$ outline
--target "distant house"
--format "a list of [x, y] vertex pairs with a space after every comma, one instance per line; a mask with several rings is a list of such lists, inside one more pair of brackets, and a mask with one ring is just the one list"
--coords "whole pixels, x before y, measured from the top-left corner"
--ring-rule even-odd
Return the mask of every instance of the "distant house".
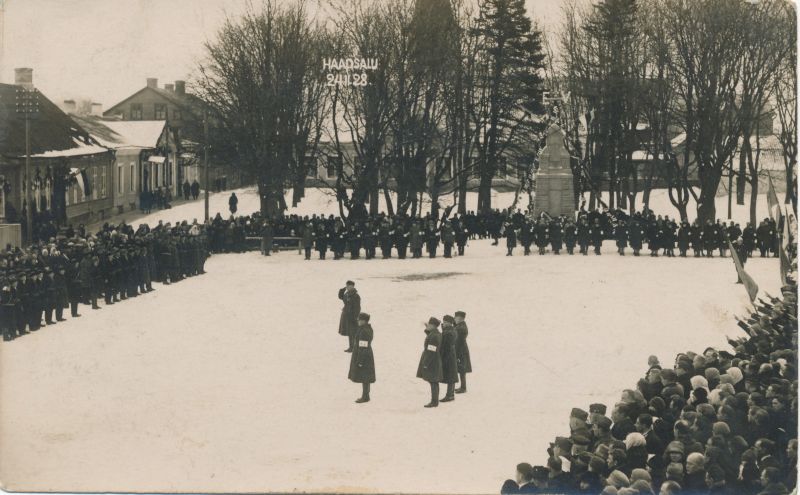
[[[15, 84], [0, 84], [0, 185], [0, 212], [2, 222], [9, 223], [24, 222], [25, 212], [24, 188], [29, 182], [33, 194], [32, 202], [34, 222], [51, 219], [76, 223], [105, 218], [112, 210], [113, 200], [110, 185], [112, 174], [113, 153], [103, 146], [59, 108], [42, 94], [38, 94], [38, 113], [30, 120], [31, 174], [30, 182], [25, 178], [25, 120], [15, 111], [19, 88], [33, 89], [32, 69], [16, 69]], [[77, 182], [70, 179], [70, 170], [84, 172], [90, 186], [87, 195]]]
[[89, 134], [102, 145], [114, 151], [115, 156], [112, 181], [113, 203], [116, 213], [120, 213], [138, 208], [140, 195], [144, 191], [151, 191], [167, 187], [167, 164], [166, 157], [176, 155], [176, 144], [165, 120], [132, 121], [109, 120], [92, 116], [72, 116]]
[[188, 178], [185, 168], [192, 163], [191, 156], [185, 156], [183, 142], [191, 143], [199, 141], [198, 134], [202, 128], [202, 102], [196, 97], [186, 92], [185, 81], [176, 80], [174, 84], [166, 84], [164, 88], [158, 88], [158, 78], [147, 78], [145, 87], [106, 110], [102, 115], [107, 118], [114, 118], [124, 121], [166, 121], [168, 130], [172, 134], [171, 141], [177, 144], [174, 150], [164, 158], [163, 167], [164, 173], [160, 177], [167, 188], [175, 195], [179, 192], [181, 184]]

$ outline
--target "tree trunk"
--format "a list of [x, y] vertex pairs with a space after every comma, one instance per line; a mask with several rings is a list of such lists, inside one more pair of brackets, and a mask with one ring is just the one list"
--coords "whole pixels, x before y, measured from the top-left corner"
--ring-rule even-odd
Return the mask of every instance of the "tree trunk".
[[758, 175], [757, 171], [751, 174], [750, 209], [750, 219], [751, 225], [757, 226], [758, 224], [756, 214], [756, 209], [758, 196], [759, 186]]
[[390, 216], [394, 216], [394, 210], [390, 192], [388, 186], [384, 186], [384, 189], [383, 187], [385, 202], [386, 202], [387, 214]]
[[750, 141], [749, 136], [743, 136], [743, 140], [739, 158], [739, 168], [736, 183], [737, 187], [736, 196], [736, 205], [744, 205], [747, 173], [746, 165], [746, 161], [748, 153], [751, 153]]
[[490, 212], [492, 208], [491, 199], [492, 183], [492, 179], [490, 175], [486, 173], [481, 173], [478, 195], [478, 208], [479, 212], [484, 213]]

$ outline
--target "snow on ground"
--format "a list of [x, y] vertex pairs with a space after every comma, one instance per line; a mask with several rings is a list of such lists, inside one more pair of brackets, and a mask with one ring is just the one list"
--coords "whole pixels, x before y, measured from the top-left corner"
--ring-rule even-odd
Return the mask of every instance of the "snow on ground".
[[[262, 491], [469, 493], [495, 493], [519, 462], [543, 463], [549, 440], [568, 431], [569, 410], [602, 401], [610, 406], [644, 374], [650, 353], [669, 365], [678, 351], [726, 345], [725, 335], [740, 335], [732, 316], [745, 313], [748, 300], [729, 259], [618, 257], [608, 242], [602, 256], [503, 256], [503, 249], [478, 240], [469, 244], [466, 256], [454, 259], [305, 261], [293, 251], [266, 258], [255, 253], [216, 255], [207, 262], [208, 273], [96, 312], [82, 307], [83, 316], [0, 346], [0, 438], [0, 476], [6, 489], [41, 491]], [[414, 377], [424, 337], [422, 321], [461, 309], [467, 311], [474, 372], [469, 377], [469, 394], [427, 410], [428, 385]], [[356, 281], [366, 311], [372, 314], [377, 375], [370, 404], [355, 405], [361, 387], [347, 380], [346, 340], [337, 334], [340, 305], [335, 293], [348, 278]], [[748, 272], [771, 295], [779, 292], [778, 260], [756, 258], [747, 263]]]
[[[260, 209], [259, 198], [254, 186], [230, 191], [210, 194], [209, 210], [212, 217], [219, 213], [226, 219], [230, 216], [228, 202], [231, 192], [235, 192], [239, 200], [237, 215], [248, 215]], [[204, 202], [202, 198], [197, 201], [190, 201], [176, 206], [168, 210], [155, 211], [150, 215], [128, 221], [135, 226], [142, 222], [153, 224], [161, 221], [174, 223], [186, 220], [190, 222], [195, 218], [202, 223], [204, 216]], [[316, 214], [339, 215], [338, 205], [334, 194], [328, 189], [307, 189], [305, 198], [295, 207], [290, 208], [287, 214], [310, 215]], [[670, 201], [666, 190], [654, 190], [651, 194], [650, 208], [658, 214], [679, 218], [678, 212]], [[499, 209], [509, 208], [514, 202], [515, 192], [494, 192], [492, 206]], [[749, 220], [749, 197], [746, 205], [738, 206], [733, 201], [732, 218], [743, 227]], [[727, 196], [716, 197], [717, 217], [723, 220], [727, 218]], [[757, 217], [759, 221], [768, 216], [766, 194], [761, 194], [757, 203]], [[467, 210], [477, 210], [477, 192], [468, 192], [467, 197]], [[528, 204], [527, 194], [520, 194], [517, 207], [524, 211]], [[440, 197], [441, 208], [453, 204], [453, 194]], [[690, 221], [696, 217], [696, 206], [692, 202], [687, 211]], [[386, 211], [386, 204], [382, 194], [379, 207], [381, 211]], [[430, 212], [430, 203], [428, 199], [424, 205], [423, 212]], [[291, 205], [291, 190], [286, 195], [287, 204]], [[640, 195], [637, 201], [637, 209], [641, 210], [642, 204]]]

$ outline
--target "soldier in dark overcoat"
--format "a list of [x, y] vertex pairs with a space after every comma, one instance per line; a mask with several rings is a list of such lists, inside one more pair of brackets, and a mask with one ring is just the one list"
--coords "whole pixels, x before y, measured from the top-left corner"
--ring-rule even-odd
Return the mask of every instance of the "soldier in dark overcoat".
[[430, 221], [427, 228], [425, 232], [425, 236], [426, 248], [430, 258], [435, 258], [437, 249], [439, 244], [439, 235], [433, 221]]
[[628, 226], [629, 243], [633, 251], [634, 256], [638, 257], [643, 246], [644, 229], [642, 227], [640, 220], [636, 219], [632, 219]]
[[382, 222], [380, 226], [379, 233], [379, 242], [383, 259], [389, 259], [391, 255], [392, 244], [394, 231], [392, 229], [391, 224], [388, 219]]
[[304, 250], [305, 260], [310, 260], [311, 252], [313, 246], [314, 238], [313, 224], [309, 221], [303, 226], [302, 239], [302, 246]]
[[507, 256], [513, 256], [513, 250], [517, 244], [517, 234], [512, 223], [508, 221], [504, 226], [504, 231], [506, 239]]
[[600, 255], [603, 238], [603, 231], [599, 220], [596, 219], [593, 226], [591, 227], [590, 232], [592, 243], [594, 247], [594, 251], [596, 255]]
[[452, 226], [449, 221], [445, 221], [441, 228], [441, 239], [444, 246], [444, 258], [452, 258], [452, 248], [455, 242], [455, 233]]
[[628, 230], [627, 225], [624, 221], [620, 220], [614, 229], [614, 235], [619, 255], [624, 256], [625, 249], [627, 246], [628, 234]]
[[564, 228], [564, 239], [567, 251], [569, 255], [573, 255], [577, 239], [577, 231], [574, 222], [569, 218]]
[[265, 219], [263, 222], [261, 232], [261, 254], [269, 257], [272, 250], [272, 246], [274, 235], [274, 231], [272, 225], [270, 221]]
[[549, 229], [550, 244], [554, 254], [559, 255], [562, 248], [562, 229], [560, 221], [558, 219], [554, 219], [550, 224]]
[[355, 288], [355, 283], [352, 281], [347, 281], [345, 287], [340, 289], [338, 295], [339, 299], [343, 301], [343, 305], [338, 331], [340, 335], [347, 336], [349, 341], [349, 345], [345, 352], [352, 352], [354, 339], [357, 328], [357, 318], [361, 310], [361, 299]]
[[530, 256], [530, 248], [533, 242], [534, 236], [533, 226], [530, 221], [526, 220], [522, 222], [520, 233], [520, 242], [523, 247], [523, 252], [524, 256]]
[[457, 334], [456, 347], [456, 353], [457, 365], [460, 382], [460, 387], [454, 391], [457, 393], [463, 393], [467, 392], [466, 374], [472, 372], [470, 353], [467, 342], [468, 332], [468, 328], [465, 319], [466, 314], [462, 311], [455, 311], [455, 329]]
[[66, 276], [66, 270], [64, 264], [59, 264], [56, 268], [53, 279], [54, 295], [54, 301], [56, 321], [66, 321], [63, 317], [63, 310], [69, 305], [69, 297]]
[[441, 347], [442, 369], [442, 378], [439, 382], [446, 384], [447, 388], [445, 397], [441, 399], [441, 402], [448, 402], [454, 400], [455, 383], [458, 381], [458, 370], [456, 350], [456, 343], [458, 336], [455, 327], [455, 319], [450, 315], [445, 315], [442, 320], [442, 342]]
[[362, 403], [370, 401], [370, 384], [376, 382], [374, 358], [372, 349], [373, 329], [369, 323], [370, 315], [365, 313], [360, 313], [357, 319], [358, 323], [357, 329], [355, 335], [355, 344], [350, 363], [348, 378], [353, 382], [362, 384], [362, 396], [354, 402], [358, 403]]
[[536, 226], [535, 233], [535, 241], [540, 255], [544, 255], [550, 240], [550, 230], [548, 225], [543, 218], [540, 218]]
[[588, 247], [590, 243], [590, 231], [589, 226], [586, 219], [580, 219], [577, 230], [578, 243], [580, 247], [580, 253], [584, 255], [588, 255]]
[[680, 254], [679, 257], [686, 257], [687, 252], [690, 246], [691, 228], [687, 221], [682, 221], [677, 236], [678, 246]]
[[431, 401], [424, 407], [429, 408], [438, 406], [439, 383], [443, 378], [441, 353], [442, 335], [438, 329], [440, 322], [437, 318], [431, 317], [425, 326], [426, 337], [416, 376], [426, 381], [430, 384], [431, 392]]
[[407, 230], [402, 221], [396, 221], [396, 226], [395, 224], [392, 231], [394, 238], [394, 243], [397, 249], [399, 259], [405, 259], [409, 241], [409, 234]]
[[468, 231], [463, 221], [453, 222], [453, 226], [455, 234], [455, 238], [459, 256], [463, 256], [465, 251], [465, 246], [467, 242], [468, 236]]

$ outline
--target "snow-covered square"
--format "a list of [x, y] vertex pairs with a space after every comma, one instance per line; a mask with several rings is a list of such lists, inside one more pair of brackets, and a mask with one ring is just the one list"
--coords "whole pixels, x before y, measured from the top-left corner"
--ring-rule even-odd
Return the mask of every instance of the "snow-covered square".
[[[504, 256], [504, 247], [471, 240], [465, 256], [452, 259], [307, 261], [291, 250], [266, 258], [256, 253], [213, 255], [206, 265], [207, 274], [168, 286], [158, 285], [155, 292], [95, 312], [82, 305], [82, 316], [0, 346], [2, 459], [5, 483], [13, 487], [14, 479], [37, 480], [30, 490], [242, 491], [496, 493], [502, 480], [512, 476], [516, 462], [540, 462], [552, 437], [566, 432], [570, 409], [596, 402], [611, 404], [644, 373], [651, 353], [669, 365], [677, 352], [727, 346], [725, 337], [741, 335], [733, 317], [745, 312], [749, 302], [729, 259], [619, 257], [608, 240], [601, 256]], [[469, 392], [435, 409], [424, 409], [430, 388], [414, 376], [424, 341], [423, 320], [466, 310], [474, 372], [469, 377]], [[335, 294], [348, 278], [354, 280], [374, 329], [377, 376], [370, 404], [354, 404], [361, 388], [347, 380], [346, 339], [337, 333], [341, 303]], [[766, 293], [779, 293], [778, 260], [754, 258], [746, 268]], [[143, 219], [202, 217], [201, 202]]]

